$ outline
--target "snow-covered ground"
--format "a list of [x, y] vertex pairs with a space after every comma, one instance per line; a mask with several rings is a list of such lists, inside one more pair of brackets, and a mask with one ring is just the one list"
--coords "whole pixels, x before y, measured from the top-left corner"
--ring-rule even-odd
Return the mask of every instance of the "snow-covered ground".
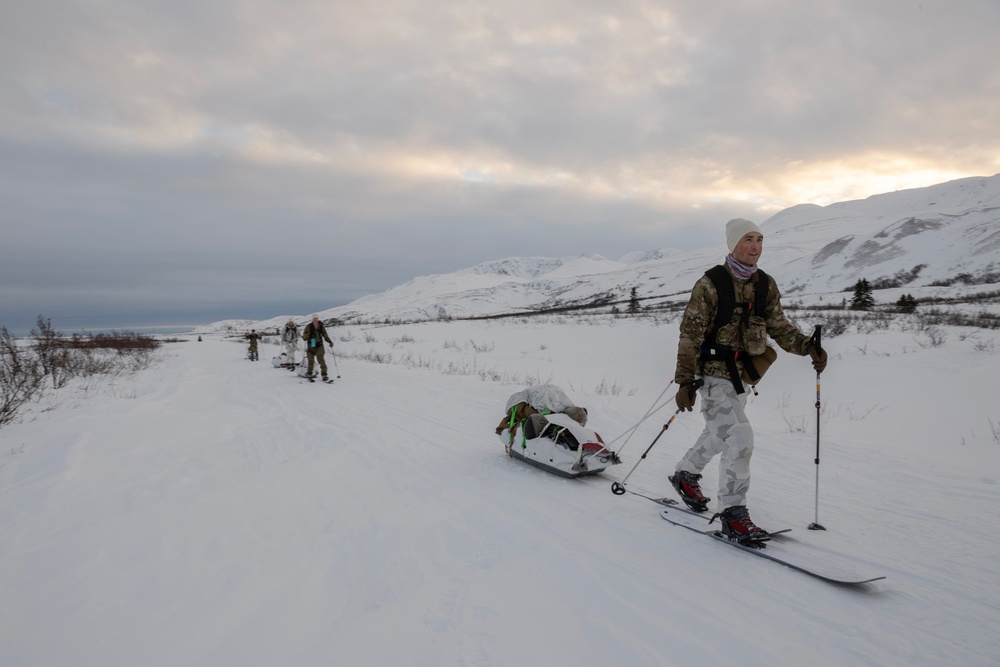
[[[310, 384], [269, 364], [278, 347], [263, 344], [259, 364], [246, 361], [244, 344], [213, 335], [165, 346], [160, 364], [126, 381], [78, 383], [33, 405], [22, 421], [0, 429], [0, 665], [170, 666], [272, 665], [651, 665], [996, 665], [1000, 650], [1000, 530], [1000, 417], [993, 388], [1000, 373], [1000, 332], [945, 329], [945, 337], [895, 330], [846, 334], [826, 341], [832, 360], [823, 376], [819, 518], [827, 532], [806, 531], [815, 516], [816, 377], [806, 360], [782, 353], [748, 408], [757, 434], [750, 505], [755, 522], [770, 528], [790, 527], [795, 547], [884, 580], [858, 588], [833, 586], [670, 525], [658, 518], [658, 506], [635, 495], [614, 496], [610, 484], [623, 479], [672, 413], [668, 405], [643, 423], [621, 451], [625, 463], [597, 478], [562, 480], [507, 457], [494, 432], [509, 394], [539, 381], [557, 384], [591, 413], [589, 425], [611, 441], [641, 420], [672, 377], [677, 325], [643, 319], [540, 320], [448, 322], [333, 330], [338, 353], [335, 385]], [[703, 426], [700, 414], [681, 414], [627, 481], [631, 490], [672, 496], [666, 477]], [[714, 496], [715, 464], [706, 473], [706, 492]]]

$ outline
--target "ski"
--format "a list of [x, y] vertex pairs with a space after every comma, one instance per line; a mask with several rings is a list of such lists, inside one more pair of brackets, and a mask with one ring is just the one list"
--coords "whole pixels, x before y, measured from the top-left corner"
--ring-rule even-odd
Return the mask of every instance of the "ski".
[[[709, 511], [698, 512], [672, 498], [654, 496], [624, 488], [624, 487], [617, 483], [618, 489], [617, 496], [626, 493], [640, 497], [670, 508], [676, 512], [682, 512], [691, 516], [700, 518], [707, 522], [711, 522], [714, 515]], [[775, 530], [768, 530], [769, 535], [773, 537], [778, 536], [780, 540], [793, 530], [789, 528]]]
[[669, 507], [674, 510], [683, 512], [695, 516], [710, 520], [712, 515], [707, 509], [702, 512], [695, 511], [686, 505], [671, 498], [664, 497], [660, 498], [646, 496], [642, 496], [656, 503]]
[[[667, 521], [741, 550], [784, 565], [795, 570], [826, 582], [844, 585], [861, 585], [884, 579], [884, 576], [862, 577], [849, 573], [833, 572], [828, 568], [813, 567], [807, 560], [793, 553], [786, 553], [778, 547], [772, 552], [762, 545], [758, 547], [750, 547], [730, 540], [711, 529], [705, 529], [704, 517], [694, 518], [690, 512], [676, 511], [681, 508], [660, 511], [661, 517]], [[787, 531], [777, 531], [770, 534], [773, 535]]]

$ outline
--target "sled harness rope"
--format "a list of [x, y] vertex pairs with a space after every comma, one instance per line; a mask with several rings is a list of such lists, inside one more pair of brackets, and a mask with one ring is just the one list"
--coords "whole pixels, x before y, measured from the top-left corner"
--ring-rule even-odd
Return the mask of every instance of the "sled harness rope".
[[674, 383], [672, 379], [660, 394], [654, 401], [643, 417], [635, 424], [624, 432], [605, 445], [606, 448], [610, 448], [613, 444], [625, 436], [625, 440], [617, 451], [617, 454], [621, 454], [628, 442], [639, 426], [654, 414], [667, 405], [673, 399], [669, 399], [663, 403], [658, 405], [660, 401]]

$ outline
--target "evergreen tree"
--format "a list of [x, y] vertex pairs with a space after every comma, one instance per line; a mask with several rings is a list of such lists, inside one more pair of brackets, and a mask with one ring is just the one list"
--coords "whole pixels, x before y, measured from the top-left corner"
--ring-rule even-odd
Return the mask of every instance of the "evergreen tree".
[[851, 310], [869, 310], [873, 307], [875, 302], [872, 293], [872, 289], [869, 283], [866, 279], [860, 279], [854, 286], [854, 292], [851, 303]]
[[916, 300], [909, 294], [903, 294], [896, 303], [896, 305], [901, 313], [911, 313], [915, 312], [917, 305]]
[[635, 314], [639, 312], [640, 308], [639, 300], [637, 294], [637, 287], [632, 287], [631, 289], [629, 302], [627, 310], [627, 313], [631, 314]]

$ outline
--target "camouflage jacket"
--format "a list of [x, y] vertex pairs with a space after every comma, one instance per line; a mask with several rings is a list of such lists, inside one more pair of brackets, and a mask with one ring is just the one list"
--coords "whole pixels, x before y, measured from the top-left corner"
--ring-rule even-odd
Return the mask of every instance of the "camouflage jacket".
[[[751, 315], [747, 330], [742, 325], [742, 308], [739, 302], [745, 303], [753, 300], [755, 285], [760, 273], [754, 273], [750, 280], [739, 280], [730, 273], [738, 300], [731, 321], [719, 329], [716, 343], [753, 355], [761, 354], [767, 344], [767, 337], [771, 337], [784, 351], [802, 356], [808, 354], [809, 337], [801, 333], [784, 315], [780, 302], [780, 294], [772, 275], [763, 317]], [[694, 286], [681, 322], [676, 366], [674, 380], [679, 385], [692, 381], [701, 374], [699, 359], [704, 340], [714, 327], [718, 303], [718, 294], [710, 278], [704, 274]], [[730, 379], [725, 363], [717, 360], [708, 360], [704, 366], [704, 375], [719, 378]], [[737, 366], [742, 373], [744, 363], [738, 359]]]
[[[317, 347], [322, 348], [324, 338], [333, 348], [333, 342], [330, 338], [321, 320], [315, 328], [311, 321], [303, 329], [302, 337], [307, 343], [307, 349]], [[316, 340], [314, 345], [310, 343], [311, 338]]]

